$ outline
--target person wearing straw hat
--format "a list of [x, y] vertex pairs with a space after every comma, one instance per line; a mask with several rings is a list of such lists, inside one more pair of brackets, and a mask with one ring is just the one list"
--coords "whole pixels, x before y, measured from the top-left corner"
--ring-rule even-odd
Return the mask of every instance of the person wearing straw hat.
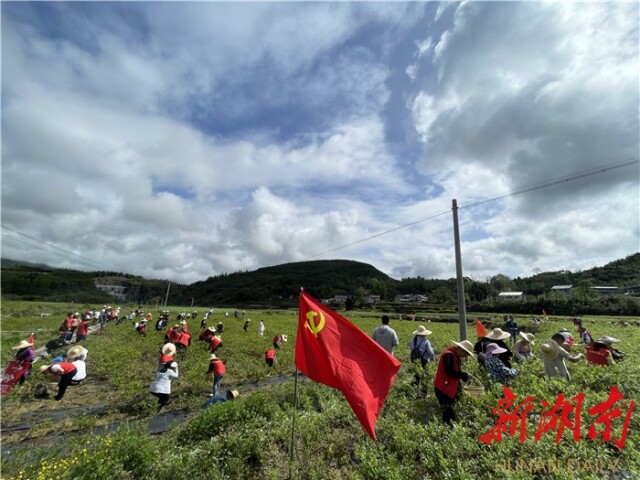
[[520, 338], [516, 343], [513, 351], [514, 359], [518, 361], [523, 361], [532, 358], [533, 356], [532, 346], [535, 344], [534, 339], [534, 335], [530, 333], [523, 332], [519, 332]]
[[202, 410], [208, 407], [213, 404], [233, 400], [239, 396], [238, 390], [227, 390], [224, 394], [220, 394], [209, 398], [201, 407]]
[[62, 400], [68, 386], [72, 384], [72, 380], [77, 372], [76, 366], [66, 360], [49, 365], [44, 365], [40, 367], [40, 373], [47, 373], [55, 377], [59, 377], [57, 396], [53, 397], [58, 401]]
[[174, 362], [174, 357], [176, 353], [176, 348], [174, 344], [170, 343], [165, 343], [162, 347], [160, 353], [158, 370], [164, 364]]
[[485, 336], [479, 339], [474, 346], [473, 351], [478, 355], [477, 360], [482, 366], [484, 362], [486, 345], [490, 343], [495, 343], [507, 351], [499, 355], [500, 360], [510, 369], [512, 366], [511, 361], [513, 354], [504, 340], [510, 337], [510, 333], [504, 331], [500, 328], [495, 328]]
[[212, 396], [218, 395], [220, 387], [221, 382], [226, 372], [226, 369], [223, 361], [214, 354], [211, 354], [210, 358], [209, 367], [207, 373], [213, 377], [212, 392]]
[[285, 341], [286, 343], [288, 339], [288, 336], [284, 334], [274, 336], [273, 343], [274, 348], [279, 349]]
[[252, 320], [248, 319], [244, 322], [243, 329], [245, 333], [247, 333], [249, 329], [249, 326], [251, 321]]
[[621, 360], [625, 354], [613, 347], [613, 344], [620, 343], [620, 340], [609, 336], [603, 336], [586, 347], [586, 359], [588, 363], [598, 365], [613, 365], [615, 360]]
[[35, 353], [33, 348], [33, 344], [26, 340], [23, 340], [13, 347], [11, 351], [15, 352], [15, 361], [19, 363], [21, 367], [25, 367], [25, 369], [18, 381], [19, 384], [23, 384], [26, 379], [30, 376], [32, 369], [32, 365], [35, 359]]
[[264, 322], [261, 320], [258, 325], [258, 335], [260, 336], [264, 336], [265, 328]]
[[219, 334], [224, 332], [224, 327], [222, 322], [220, 320], [216, 326], [216, 332]]
[[223, 347], [223, 343], [221, 338], [219, 335], [215, 335], [210, 338], [210, 353], [214, 353], [219, 349]]
[[178, 365], [176, 362], [167, 362], [161, 366], [156, 375], [156, 379], [152, 383], [150, 387], [150, 393], [158, 398], [158, 411], [164, 406], [170, 403], [171, 386], [171, 382], [179, 378]]
[[565, 359], [575, 363], [581, 360], [585, 356], [581, 353], [573, 357], [565, 348], [565, 337], [560, 333], [555, 333], [551, 339], [541, 343], [540, 356], [544, 363], [545, 372], [548, 377], [560, 377], [570, 381], [570, 375], [565, 363]]
[[216, 332], [215, 328], [211, 327], [207, 327], [200, 333], [199, 338], [199, 339], [208, 343], [212, 337], [216, 334]]
[[567, 351], [571, 351], [574, 341], [573, 337], [568, 329], [564, 328], [557, 333], [560, 335], [564, 338], [564, 342], [563, 348], [567, 350]]
[[461, 360], [470, 356], [474, 356], [473, 349], [473, 345], [467, 339], [460, 342], [453, 341], [454, 345], [446, 349], [441, 353], [434, 382], [435, 395], [442, 409], [442, 419], [444, 423], [451, 424], [456, 418], [455, 413], [453, 408], [457, 398], [460, 381], [468, 381], [470, 375], [461, 370]]
[[582, 343], [586, 345], [593, 344], [594, 340], [591, 334], [583, 325], [579, 325], [578, 327], [578, 331], [580, 336], [581, 342]]
[[436, 362], [435, 353], [427, 336], [433, 333], [421, 324], [413, 333], [414, 337], [409, 341], [408, 346], [410, 350], [410, 358], [411, 362], [415, 362], [416, 360], [420, 360], [423, 368], [429, 362]]
[[495, 343], [488, 343], [485, 349], [485, 367], [491, 379], [505, 385], [509, 379], [518, 375], [519, 371], [514, 368], [507, 368], [498, 356], [506, 350]]
[[76, 345], [68, 350], [66, 356], [68, 361], [72, 363], [76, 367], [77, 373], [71, 378], [71, 385], [79, 385], [82, 381], [86, 379], [86, 359], [88, 354], [88, 350], [80, 345]]

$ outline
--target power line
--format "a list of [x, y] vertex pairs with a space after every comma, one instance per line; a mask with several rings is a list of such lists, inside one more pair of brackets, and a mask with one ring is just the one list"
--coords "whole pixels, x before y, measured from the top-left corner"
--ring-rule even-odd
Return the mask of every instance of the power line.
[[[501, 199], [510, 197], [568, 182], [640, 163], [640, 157], [635, 157], [615, 164], [606, 165], [597, 167], [570, 175], [513, 190], [491, 197], [457, 207], [460, 209], [467, 208], [471, 208]], [[449, 213], [451, 209], [447, 209], [433, 214], [427, 217], [383, 231], [356, 241], [352, 242], [306, 257], [302, 261], [308, 260], [314, 258], [383, 236], [396, 231], [413, 226], [443, 215]]]
[[[100, 266], [100, 268], [104, 268], [104, 264], [100, 264], [100, 262], [95, 262], [89, 259], [83, 260], [81, 259], [85, 257], [75, 256], [81, 258], [75, 258], [69, 255], [48, 250], [42, 247], [43, 246], [34, 245], [21, 239], [9, 237], [0, 234], [0, 237], [6, 240], [17, 242], [45, 252], [51, 254], [59, 256], [68, 260], [75, 260], [81, 263], [91, 267], [96, 268], [96, 266]], [[114, 266], [109, 266], [109, 268], [114, 268]]]

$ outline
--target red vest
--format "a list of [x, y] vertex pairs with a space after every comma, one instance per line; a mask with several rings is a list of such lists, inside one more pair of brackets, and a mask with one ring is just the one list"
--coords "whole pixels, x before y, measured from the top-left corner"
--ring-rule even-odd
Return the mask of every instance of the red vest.
[[453, 366], [455, 371], [460, 371], [460, 360], [456, 352], [455, 347], [451, 347], [446, 349], [441, 353], [434, 382], [435, 387], [450, 398], [455, 398], [459, 386], [460, 380], [457, 378], [449, 376], [445, 372], [443, 357], [447, 354], [452, 354], [453, 358]]
[[161, 354], [159, 359], [159, 363], [162, 364], [168, 362], [173, 362], [174, 358], [174, 355], [168, 356]]
[[[55, 376], [61, 376], [65, 374], [67, 374], [75, 370], [76, 370], [76, 366], [69, 362], [65, 362], [63, 361], [64, 362], [59, 362], [49, 367], [47, 371]], [[55, 365], [56, 365], [62, 368], [63, 372], [61, 373], [52, 371], [51, 368]]]
[[226, 370], [223, 362], [219, 359], [213, 359], [210, 363], [210, 370], [212, 370], [215, 378], [225, 374]]
[[177, 342], [187, 347], [189, 346], [190, 340], [191, 335], [186, 333], [178, 333], [179, 337], [177, 340]]
[[265, 352], [265, 359], [275, 359], [275, 354], [276, 354], [275, 350], [271, 349]]
[[596, 350], [591, 346], [586, 346], [586, 358], [587, 362], [594, 364], [601, 365], [608, 365], [608, 358], [610, 354], [606, 348], [604, 349]]
[[84, 321], [80, 323], [77, 330], [77, 335], [87, 335], [88, 333], [88, 321]]
[[221, 339], [218, 339], [220, 338], [214, 336], [214, 337], [211, 338], [211, 349], [214, 350], [222, 343]]

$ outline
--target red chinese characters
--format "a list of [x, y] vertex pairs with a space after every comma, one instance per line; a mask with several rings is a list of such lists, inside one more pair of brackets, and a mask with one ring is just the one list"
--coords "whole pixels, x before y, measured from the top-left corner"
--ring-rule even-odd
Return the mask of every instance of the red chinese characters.
[[[636, 402], [632, 400], [626, 404], [627, 411], [623, 415], [622, 403], [624, 397], [615, 386], [612, 386], [607, 400], [588, 409], [587, 414], [595, 418], [588, 428], [588, 439], [595, 440], [600, 434], [605, 442], [611, 441], [620, 449], [624, 448], [628, 429], [632, 413]], [[565, 431], [570, 430], [575, 442], [581, 441], [582, 409], [586, 394], [580, 393], [568, 399], [560, 392], [553, 404], [545, 401], [541, 401], [542, 408], [535, 435], [535, 441], [541, 440], [543, 434], [552, 431], [556, 431], [555, 442], [559, 443]], [[497, 423], [494, 427], [479, 436], [480, 441], [488, 445], [493, 441], [501, 442], [503, 433], [512, 437], [519, 431], [519, 441], [523, 443], [526, 439], [527, 416], [536, 406], [533, 396], [529, 396], [516, 405], [516, 396], [507, 386], [503, 386], [503, 398], [499, 400], [497, 406], [492, 410], [493, 414], [498, 416]], [[614, 422], [624, 416], [621, 433], [618, 438], [614, 438]], [[599, 431], [598, 426], [603, 426]]]

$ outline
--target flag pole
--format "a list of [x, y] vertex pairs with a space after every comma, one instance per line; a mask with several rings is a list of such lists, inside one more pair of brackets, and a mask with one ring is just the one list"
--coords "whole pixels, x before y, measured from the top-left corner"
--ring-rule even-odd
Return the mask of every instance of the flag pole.
[[[292, 421], [291, 444], [290, 448], [289, 469], [289, 479], [293, 478], [292, 477], [292, 470], [294, 454], [295, 434], [295, 420], [297, 412], [298, 383], [298, 370], [297, 367], [295, 371], [294, 390], [294, 397], [292, 417]], [[302, 286], [299, 291], [301, 292], [304, 290]]]

